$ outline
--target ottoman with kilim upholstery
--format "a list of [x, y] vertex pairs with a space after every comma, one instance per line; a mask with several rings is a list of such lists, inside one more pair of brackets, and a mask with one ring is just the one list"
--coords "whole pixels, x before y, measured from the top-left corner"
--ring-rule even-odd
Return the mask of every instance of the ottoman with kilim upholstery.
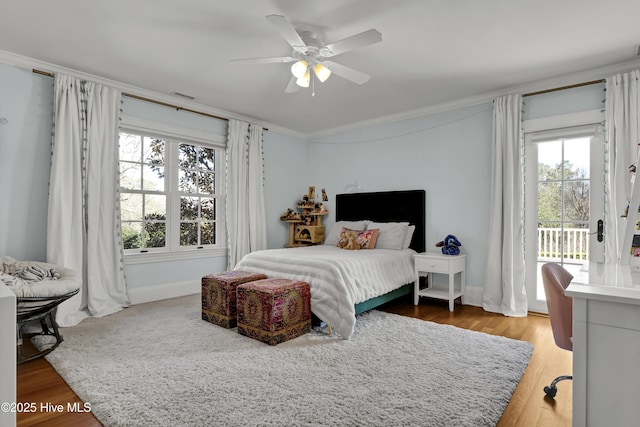
[[244, 283], [265, 279], [266, 275], [258, 273], [237, 270], [213, 274], [202, 277], [202, 290], [201, 294], [202, 302], [202, 319], [225, 328], [234, 328], [237, 324], [236, 295], [236, 290], [238, 286]]
[[243, 284], [237, 287], [238, 333], [255, 339], [271, 345], [275, 345], [310, 332], [311, 317], [310, 302], [310, 285], [306, 282], [284, 279], [272, 278]]

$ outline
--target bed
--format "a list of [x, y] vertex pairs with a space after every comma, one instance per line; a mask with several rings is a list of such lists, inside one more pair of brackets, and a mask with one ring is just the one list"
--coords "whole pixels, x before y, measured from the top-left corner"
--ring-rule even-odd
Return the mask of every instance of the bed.
[[[425, 251], [425, 190], [408, 190], [402, 191], [340, 194], [336, 196], [335, 217], [336, 223], [328, 234], [325, 245], [257, 251], [248, 254], [236, 265], [236, 269], [259, 272], [271, 277], [280, 277], [308, 282], [311, 286], [311, 308], [314, 315], [328, 324], [344, 338], [349, 339], [355, 329], [356, 315], [412, 292], [414, 279], [413, 254]], [[402, 247], [381, 249], [365, 250], [346, 250], [338, 248], [332, 240], [337, 230], [344, 225], [360, 226], [365, 220], [375, 228], [381, 228], [380, 240], [388, 223], [408, 223], [416, 229], [407, 237]]]

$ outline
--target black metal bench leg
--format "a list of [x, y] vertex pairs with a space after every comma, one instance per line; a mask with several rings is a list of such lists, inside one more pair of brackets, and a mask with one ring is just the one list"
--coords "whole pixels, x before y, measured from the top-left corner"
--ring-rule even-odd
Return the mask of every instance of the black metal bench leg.
[[21, 325], [17, 324], [16, 325], [16, 343], [17, 341], [16, 352], [17, 360], [18, 362], [22, 360], [23, 356], [23, 344], [22, 329]]

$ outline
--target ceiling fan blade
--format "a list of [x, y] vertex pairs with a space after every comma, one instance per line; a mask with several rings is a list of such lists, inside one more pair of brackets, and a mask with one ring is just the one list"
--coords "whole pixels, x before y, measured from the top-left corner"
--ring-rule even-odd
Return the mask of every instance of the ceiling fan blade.
[[301, 87], [296, 84], [296, 78], [294, 77], [292, 77], [289, 82], [285, 90], [286, 93], [294, 93], [299, 91], [300, 88]]
[[291, 57], [268, 57], [264, 58], [257, 58], [235, 59], [229, 60], [229, 62], [234, 63], [254, 64], [277, 63], [287, 63], [295, 61], [295, 59]]
[[326, 46], [331, 54], [326, 56], [333, 56], [341, 54], [354, 49], [377, 43], [382, 41], [382, 37], [381, 33], [374, 29], [369, 30], [335, 42]]
[[364, 73], [338, 63], [328, 61], [321, 63], [324, 65], [335, 74], [341, 77], [351, 81], [358, 84], [363, 84], [367, 82], [370, 78], [370, 76]]
[[307, 46], [301, 38], [295, 29], [287, 20], [284, 16], [272, 14], [265, 17], [278, 31], [288, 43], [292, 46], [294, 50], [303, 53], [307, 51]]

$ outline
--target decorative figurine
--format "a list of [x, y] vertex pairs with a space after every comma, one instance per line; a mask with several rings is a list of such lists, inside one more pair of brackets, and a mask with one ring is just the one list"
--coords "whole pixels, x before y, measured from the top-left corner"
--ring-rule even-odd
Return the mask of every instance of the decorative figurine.
[[447, 235], [444, 240], [435, 244], [436, 247], [442, 247], [442, 253], [446, 255], [459, 255], [460, 251], [459, 247], [462, 245], [457, 238], [453, 235]]

